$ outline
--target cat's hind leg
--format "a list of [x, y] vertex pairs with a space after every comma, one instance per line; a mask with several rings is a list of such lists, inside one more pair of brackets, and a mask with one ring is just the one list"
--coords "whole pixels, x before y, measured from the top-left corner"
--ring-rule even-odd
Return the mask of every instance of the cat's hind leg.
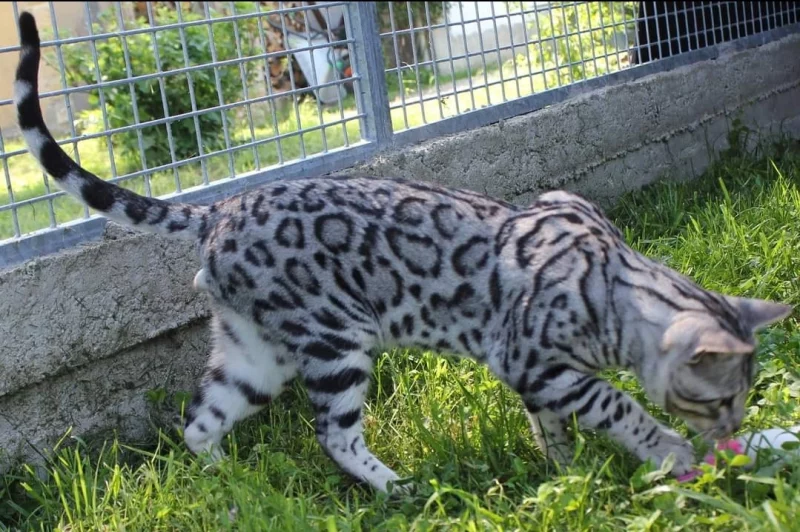
[[[351, 345], [346, 349], [330, 350], [330, 345], [312, 339], [301, 351], [308, 354], [302, 372], [316, 415], [316, 431], [318, 440], [328, 456], [338, 464], [345, 472], [383, 492], [389, 491], [389, 484], [399, 480], [398, 475], [378, 459], [366, 446], [362, 421], [364, 401], [368, 390], [373, 364], [370, 357], [361, 346]], [[403, 487], [393, 485], [393, 491], [405, 491]]]
[[288, 356], [284, 347], [263, 337], [259, 329], [252, 321], [227, 309], [215, 309], [212, 319], [212, 332], [213, 350], [204, 374], [187, 411], [183, 438], [189, 450], [196, 454], [207, 451], [216, 459], [222, 456], [220, 443], [225, 434], [230, 431], [235, 422], [259, 411], [281, 392], [285, 384], [296, 375], [294, 359]]

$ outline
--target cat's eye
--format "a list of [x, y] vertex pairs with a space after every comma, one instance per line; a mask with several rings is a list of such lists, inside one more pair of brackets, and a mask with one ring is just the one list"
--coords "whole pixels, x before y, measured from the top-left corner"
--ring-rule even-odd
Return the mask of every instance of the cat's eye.
[[695, 366], [704, 360], [708, 360], [710, 356], [716, 355], [720, 354], [715, 352], [709, 351], [705, 351], [701, 350], [694, 353], [688, 361], [687, 365], [691, 366]]

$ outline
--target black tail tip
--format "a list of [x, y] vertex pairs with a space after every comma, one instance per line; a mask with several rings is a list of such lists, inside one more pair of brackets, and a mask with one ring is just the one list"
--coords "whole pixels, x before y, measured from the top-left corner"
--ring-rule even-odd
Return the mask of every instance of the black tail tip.
[[40, 43], [38, 30], [34, 16], [28, 12], [22, 12], [20, 15], [18, 20], [20, 32], [21, 44], [24, 47], [30, 46], [39, 47]]

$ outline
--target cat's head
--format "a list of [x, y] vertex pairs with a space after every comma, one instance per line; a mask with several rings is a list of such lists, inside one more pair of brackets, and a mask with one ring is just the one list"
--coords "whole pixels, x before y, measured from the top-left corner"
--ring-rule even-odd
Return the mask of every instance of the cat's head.
[[738, 322], [732, 328], [730, 319], [724, 320], [708, 311], [688, 311], [677, 314], [662, 336], [660, 344], [661, 363], [656, 365], [658, 374], [646, 379], [657, 388], [658, 401], [667, 412], [684, 420], [691, 429], [703, 435], [707, 440], [727, 438], [739, 429], [745, 413], [745, 402], [756, 372], [755, 352], [757, 345], [755, 335], [757, 331], [788, 316], [792, 310], [792, 306], [761, 300], [725, 296]]

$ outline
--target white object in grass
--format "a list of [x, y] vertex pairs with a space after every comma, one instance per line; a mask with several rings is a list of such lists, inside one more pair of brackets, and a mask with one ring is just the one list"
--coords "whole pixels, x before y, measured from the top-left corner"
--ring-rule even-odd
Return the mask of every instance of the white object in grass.
[[[742, 454], [747, 454], [751, 461], [750, 467], [754, 464], [759, 450], [765, 449], [788, 450], [796, 448], [800, 448], [800, 425], [788, 429], [778, 428], [768, 429], [761, 431], [744, 434], [739, 436], [735, 439], [741, 446], [742, 450]], [[793, 444], [793, 447], [784, 448], [784, 444]]]

